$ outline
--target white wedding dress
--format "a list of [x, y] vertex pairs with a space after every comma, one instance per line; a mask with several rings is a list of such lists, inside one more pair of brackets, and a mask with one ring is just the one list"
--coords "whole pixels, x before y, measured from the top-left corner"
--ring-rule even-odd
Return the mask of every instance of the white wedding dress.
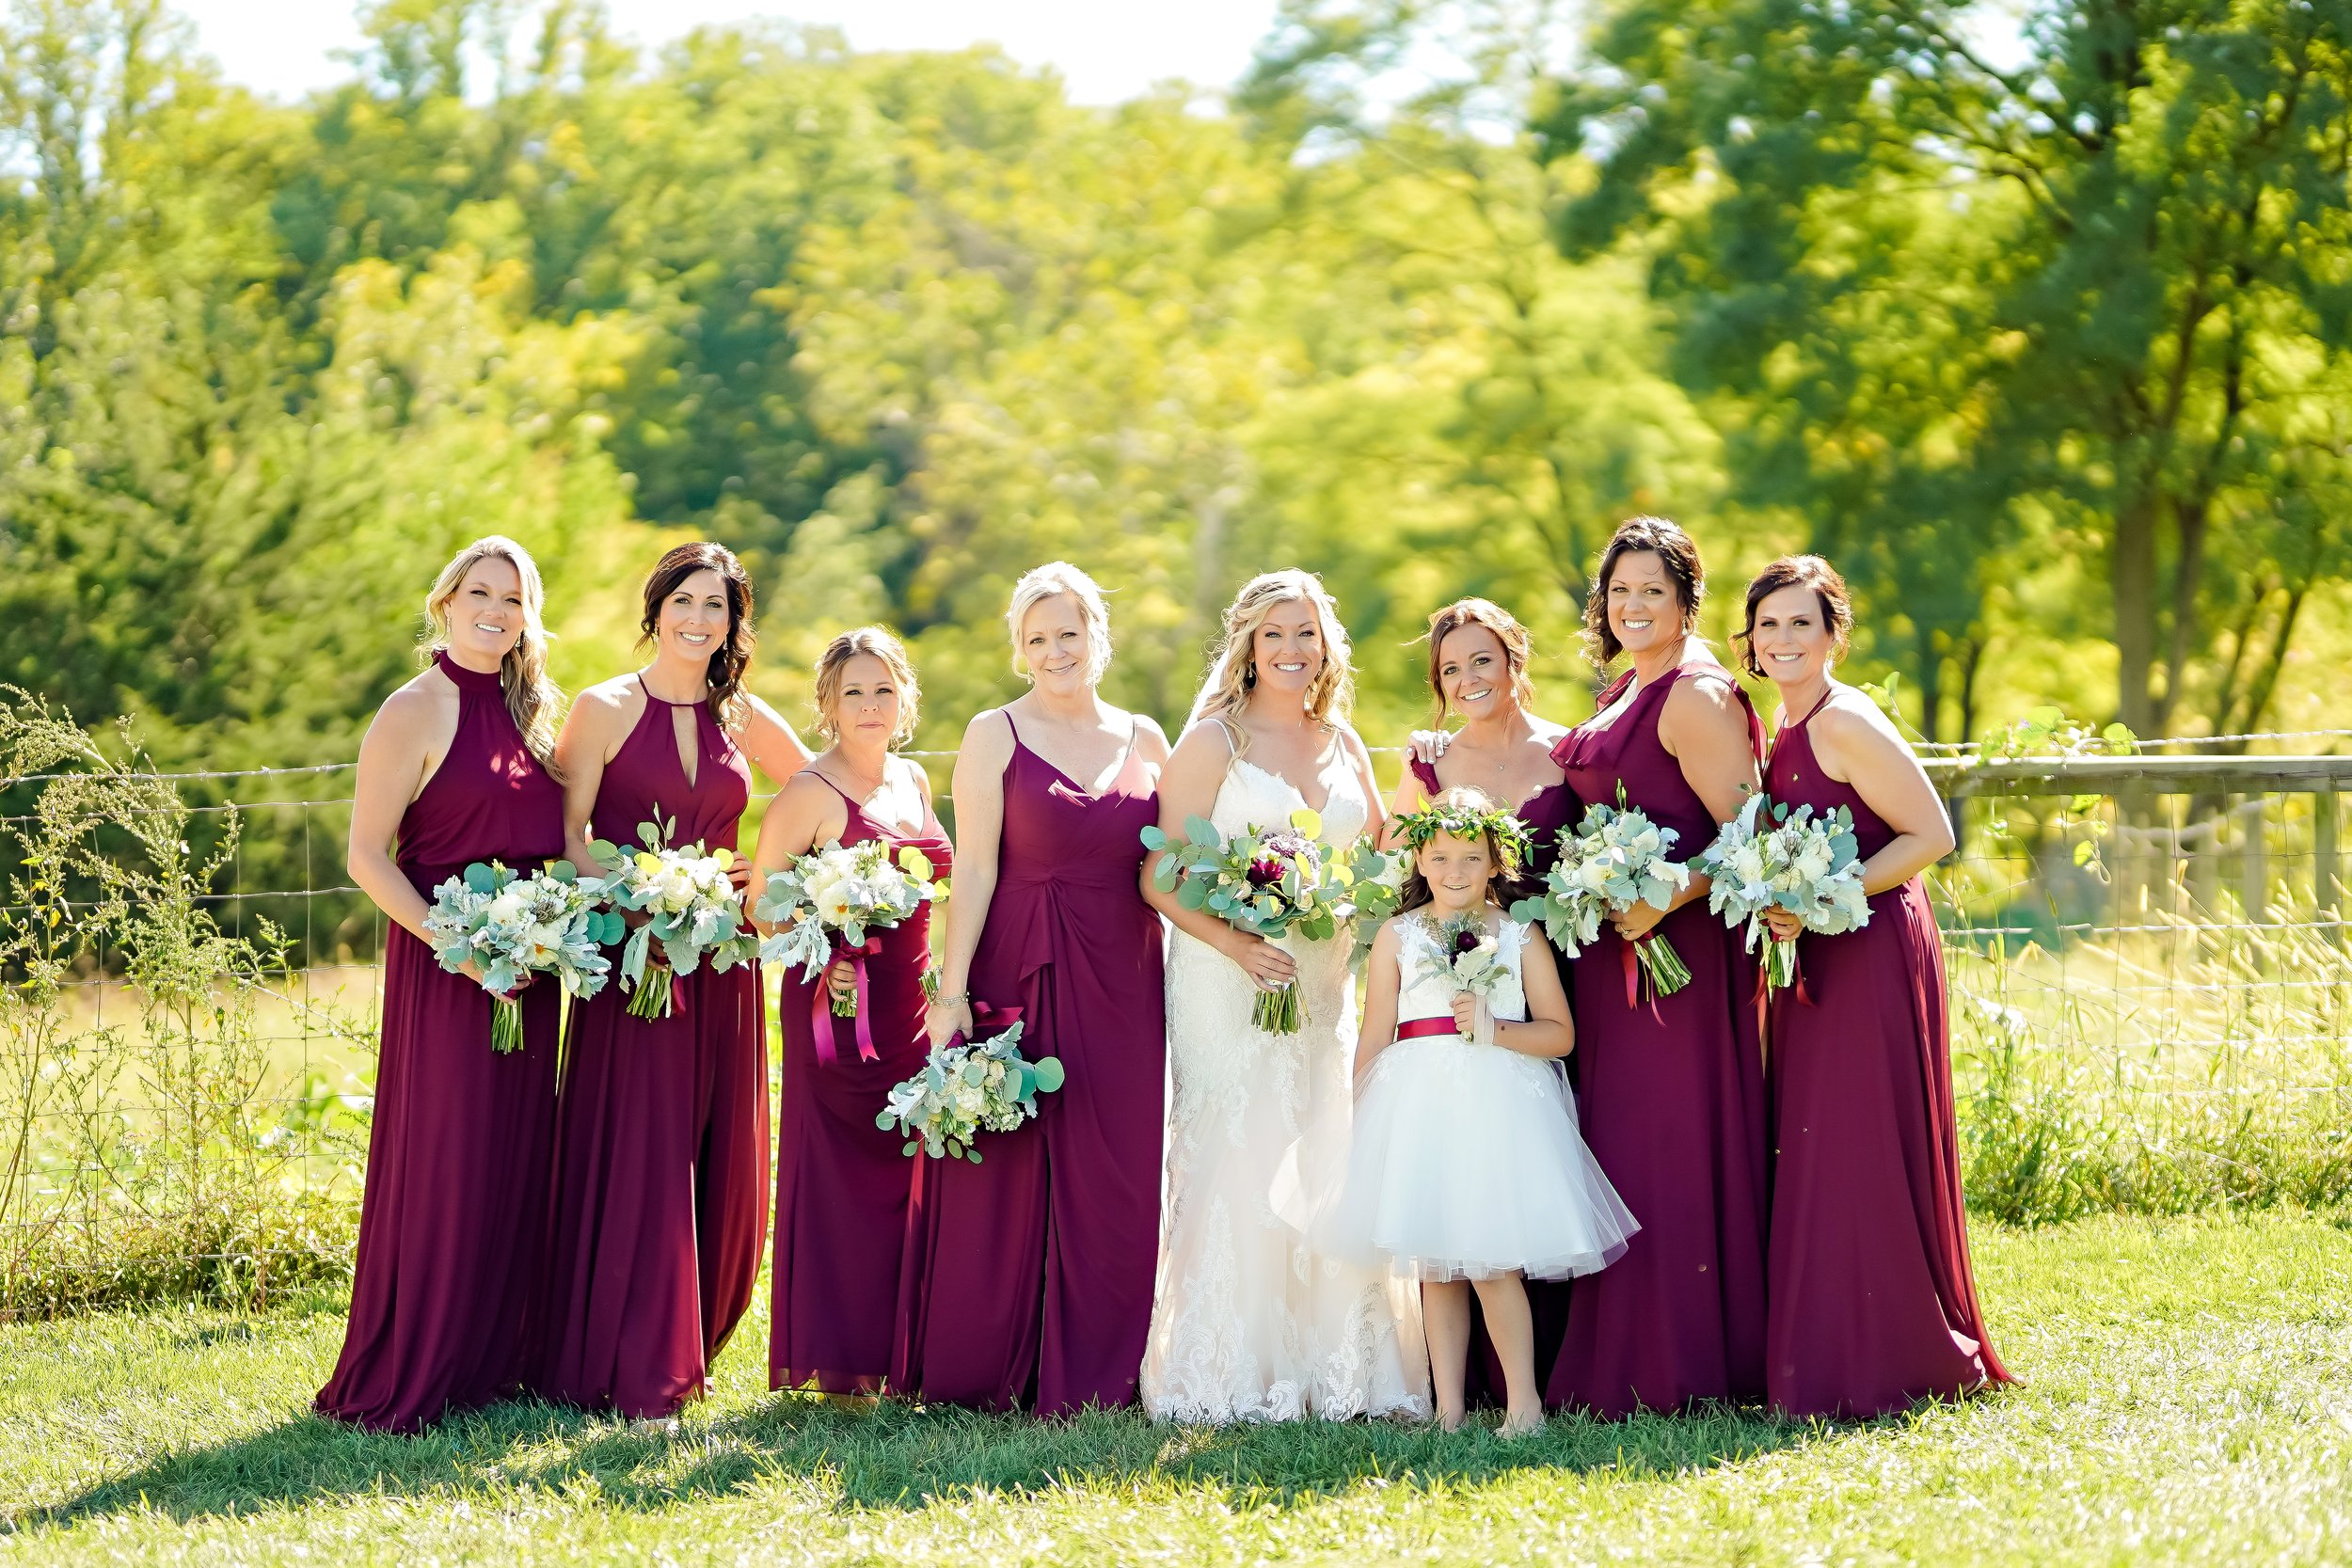
[[[1407, 1280], [1314, 1253], [1273, 1211], [1270, 1187], [1286, 1150], [1318, 1114], [1351, 1098], [1357, 1012], [1347, 964], [1352, 938], [1281, 943], [1296, 960], [1306, 1021], [1297, 1035], [1269, 1035], [1251, 1026], [1255, 984], [1232, 959], [1179, 929], [1172, 934], [1166, 973], [1168, 1053], [1172, 1083], [1158, 1281], [1141, 1379], [1142, 1402], [1152, 1418], [1197, 1422], [1429, 1414], [1429, 1384], [1417, 1287]], [[1295, 786], [1243, 757], [1230, 762], [1210, 818], [1223, 833], [1284, 824], [1306, 801]], [[1352, 766], [1335, 773], [1323, 818], [1325, 841], [1343, 846], [1363, 832], [1372, 813]]]

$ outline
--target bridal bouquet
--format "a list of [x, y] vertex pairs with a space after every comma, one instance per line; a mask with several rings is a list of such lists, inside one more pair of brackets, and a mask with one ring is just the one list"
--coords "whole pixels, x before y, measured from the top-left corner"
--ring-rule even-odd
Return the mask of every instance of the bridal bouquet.
[[693, 974], [707, 957], [714, 973], [751, 961], [757, 955], [757, 939], [744, 923], [742, 906], [727, 874], [735, 854], [723, 847], [706, 852], [700, 842], [680, 848], [668, 845], [676, 819], [641, 823], [638, 832], [643, 848], [627, 848], [600, 839], [590, 846], [603, 893], [612, 908], [647, 915], [628, 939], [621, 957], [621, 978], [632, 993], [627, 1008], [630, 1016], [649, 1020], [670, 1017], [674, 1005], [674, 976]]
[[[1252, 826], [1228, 839], [1205, 817], [1188, 817], [1183, 841], [1172, 840], [1156, 826], [1144, 828], [1141, 836], [1147, 849], [1164, 852], [1154, 873], [1155, 884], [1187, 910], [1206, 910], [1236, 927], [1271, 941], [1295, 932], [1309, 941], [1329, 940], [1352, 915], [1353, 873], [1320, 838], [1323, 824], [1317, 812], [1304, 808], [1293, 813], [1286, 827], [1270, 831]], [[1294, 985], [1259, 992], [1253, 1007], [1252, 1025], [1267, 1033], [1295, 1034], [1306, 1019]]]
[[1350, 960], [1351, 969], [1361, 969], [1382, 927], [1396, 912], [1402, 898], [1403, 885], [1412, 867], [1413, 854], [1409, 847], [1381, 850], [1370, 833], [1359, 838], [1349, 853], [1351, 919], [1356, 940]]
[[979, 1023], [1006, 1025], [991, 1038], [967, 1042], [959, 1035], [930, 1053], [925, 1070], [893, 1086], [876, 1124], [884, 1131], [898, 1131], [906, 1139], [901, 1153], [982, 1161], [974, 1142], [980, 1132], [1009, 1132], [1037, 1115], [1036, 1095], [1059, 1089], [1065, 1080], [1062, 1065], [1054, 1057], [1028, 1063], [1018, 1050], [1024, 1029], [1016, 1009], [993, 1010], [976, 1007]]
[[1483, 1043], [1492, 1042], [1492, 1003], [1495, 995], [1511, 974], [1508, 965], [1502, 960], [1498, 937], [1486, 929], [1483, 912], [1471, 911], [1452, 917], [1441, 923], [1424, 921], [1435, 944], [1421, 956], [1421, 979], [1440, 981], [1456, 992], [1470, 994], [1478, 1006], [1471, 1037]]
[[[1529, 923], [1540, 920], [1562, 957], [1572, 958], [1597, 941], [1603, 918], [1645, 902], [1663, 911], [1688, 881], [1689, 868], [1667, 858], [1679, 834], [1656, 824], [1640, 809], [1624, 805], [1621, 790], [1618, 805], [1594, 804], [1575, 830], [1563, 829], [1559, 836], [1561, 853], [1536, 895], [1514, 903], [1512, 917]], [[1668, 942], [1654, 931], [1626, 945], [1629, 1002], [1634, 990], [1633, 964], [1637, 961], [1658, 995], [1671, 995], [1690, 982], [1690, 972]]]
[[1843, 806], [1825, 816], [1817, 816], [1809, 805], [1788, 806], [1756, 793], [1693, 863], [1713, 879], [1708, 907], [1731, 927], [1745, 921], [1748, 951], [1764, 942], [1764, 991], [1789, 987], [1796, 979], [1797, 956], [1794, 942], [1772, 940], [1763, 915], [1775, 907], [1797, 912], [1807, 931], [1832, 935], [1863, 927], [1870, 917], [1851, 811]]
[[575, 998], [593, 996], [605, 985], [611, 962], [598, 948], [619, 938], [619, 917], [598, 908], [601, 887], [595, 879], [582, 881], [570, 863], [560, 860], [527, 877], [498, 863], [474, 863], [437, 887], [423, 923], [441, 968], [456, 974], [470, 960], [481, 964], [483, 987], [493, 994], [492, 1046], [503, 1054], [523, 1045], [521, 1008], [510, 992], [532, 974], [549, 974]]
[[867, 990], [866, 958], [880, 952], [879, 931], [898, 927], [926, 902], [945, 895], [946, 883], [934, 880], [933, 863], [914, 847], [902, 845], [894, 860], [886, 841], [873, 838], [845, 848], [837, 840], [795, 858], [768, 879], [754, 913], [777, 928], [758, 949], [762, 959], [801, 965], [803, 982], [815, 982], [835, 958], [847, 958], [852, 965], [854, 985], [850, 997], [834, 999], [829, 987], [818, 986], [812, 1004], [818, 1057], [829, 1065], [833, 1059], [832, 1031], [823, 1015], [828, 1006], [833, 1017], [858, 1019], [857, 1040], [861, 1058], [879, 1061], [861, 1006]]

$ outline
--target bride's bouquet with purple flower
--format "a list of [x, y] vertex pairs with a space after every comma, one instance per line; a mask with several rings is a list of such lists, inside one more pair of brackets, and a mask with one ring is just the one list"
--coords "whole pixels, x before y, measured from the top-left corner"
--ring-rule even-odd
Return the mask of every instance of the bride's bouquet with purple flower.
[[[1141, 831], [1146, 848], [1163, 854], [1153, 873], [1156, 886], [1173, 894], [1184, 910], [1206, 910], [1234, 927], [1272, 942], [1295, 933], [1309, 941], [1330, 940], [1352, 916], [1353, 872], [1320, 837], [1324, 827], [1318, 813], [1304, 808], [1293, 813], [1286, 827], [1268, 830], [1252, 826], [1228, 838], [1204, 817], [1188, 817], [1182, 841], [1171, 838], [1155, 825]], [[1294, 985], [1259, 992], [1252, 1012], [1253, 1026], [1272, 1034], [1295, 1034], [1306, 1019]]]
[[[1625, 805], [1621, 789], [1618, 805], [1594, 804], [1576, 828], [1560, 831], [1560, 858], [1545, 877], [1541, 893], [1513, 904], [1512, 918], [1530, 923], [1540, 920], [1562, 957], [1572, 958], [1597, 941], [1602, 919], [1644, 902], [1663, 912], [1688, 882], [1689, 868], [1667, 858], [1678, 837], [1677, 831], [1657, 825], [1639, 809]], [[1663, 937], [1654, 931], [1625, 945], [1629, 1005], [1635, 994], [1634, 967], [1637, 962], [1658, 996], [1672, 995], [1692, 979], [1686, 965]]]

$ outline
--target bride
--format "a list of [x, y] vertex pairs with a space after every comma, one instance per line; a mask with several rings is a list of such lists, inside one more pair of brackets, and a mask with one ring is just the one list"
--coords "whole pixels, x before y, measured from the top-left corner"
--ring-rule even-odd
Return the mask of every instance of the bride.
[[[1204, 911], [1186, 911], [1150, 883], [1156, 856], [1145, 866], [1146, 895], [1176, 927], [1167, 965], [1168, 1036], [1172, 1089], [1159, 1272], [1140, 1388], [1152, 1418], [1200, 1422], [1428, 1414], [1428, 1384], [1418, 1299], [1410, 1285], [1312, 1253], [1272, 1212], [1268, 1192], [1284, 1151], [1323, 1105], [1350, 1097], [1356, 1011], [1346, 961], [1350, 941], [1267, 942]], [[1302, 805], [1321, 815], [1325, 840], [1343, 846], [1367, 830], [1378, 795], [1367, 750], [1345, 720], [1352, 690], [1348, 646], [1332, 601], [1314, 576], [1295, 569], [1254, 578], [1225, 610], [1223, 643], [1160, 781], [1160, 826], [1176, 838], [1190, 816], [1207, 816], [1222, 833], [1284, 825]], [[1307, 1022], [1293, 1036], [1263, 1034], [1249, 1022], [1258, 988], [1296, 984]]]

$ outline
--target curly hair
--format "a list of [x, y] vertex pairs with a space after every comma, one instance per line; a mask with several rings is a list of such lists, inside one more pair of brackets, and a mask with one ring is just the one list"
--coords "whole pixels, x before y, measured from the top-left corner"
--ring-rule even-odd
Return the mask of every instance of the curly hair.
[[723, 730], [739, 731], [749, 715], [750, 700], [742, 686], [757, 639], [753, 619], [754, 593], [751, 579], [736, 555], [724, 546], [708, 541], [678, 546], [662, 555], [644, 585], [640, 647], [657, 638], [661, 605], [691, 575], [706, 568], [722, 578], [728, 604], [729, 626], [725, 639], [709, 656], [707, 671], [710, 710]]
[[1676, 590], [1685, 634], [1694, 630], [1705, 594], [1705, 571], [1695, 544], [1678, 525], [1661, 516], [1636, 515], [1621, 523], [1605, 548], [1586, 599], [1584, 610], [1584, 642], [1596, 666], [1605, 668], [1624, 650], [1608, 620], [1608, 593], [1616, 567], [1624, 555], [1652, 552], [1658, 556]]
[[[1352, 708], [1354, 688], [1350, 644], [1334, 602], [1317, 576], [1297, 568], [1262, 574], [1246, 583], [1222, 614], [1222, 630], [1211, 667], [1189, 715], [1188, 723], [1231, 717], [1244, 710], [1257, 679], [1253, 645], [1257, 631], [1277, 607], [1302, 601], [1314, 610], [1324, 643], [1324, 660], [1306, 693], [1305, 705], [1310, 716], [1326, 723], [1345, 721]], [[1236, 740], [1237, 747], [1247, 747], [1245, 731]]]

